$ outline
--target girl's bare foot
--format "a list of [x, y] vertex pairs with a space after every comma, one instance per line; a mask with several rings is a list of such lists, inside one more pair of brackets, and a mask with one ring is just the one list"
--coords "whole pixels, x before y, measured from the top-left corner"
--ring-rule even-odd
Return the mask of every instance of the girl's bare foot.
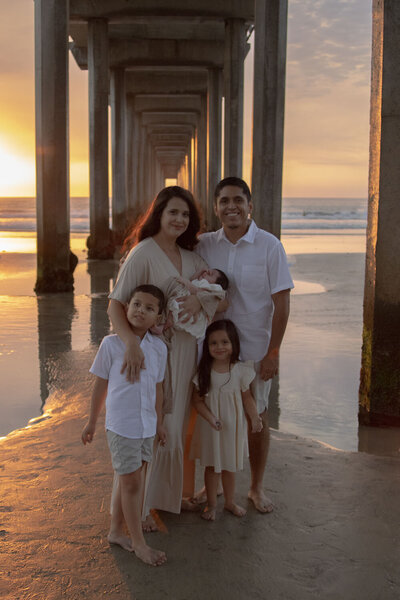
[[159, 529], [152, 515], [150, 513], [146, 518], [146, 519], [142, 521], [142, 530], [145, 532], [154, 532], [159, 530]]
[[216, 517], [216, 507], [212, 506], [206, 506], [202, 512], [201, 515], [202, 518], [208, 521], [215, 521]]
[[118, 545], [124, 549], [131, 552], [133, 551], [131, 540], [128, 536], [121, 534], [116, 533], [112, 533], [110, 532], [107, 537], [108, 542], [111, 544]]
[[165, 563], [167, 559], [166, 554], [162, 551], [154, 549], [145, 544], [142, 546], [138, 546], [135, 548], [133, 548], [133, 551], [137, 557], [145, 563], [154, 566], [160, 566]]
[[225, 504], [224, 509], [230, 512], [236, 516], [238, 517], [242, 517], [246, 514], [247, 510], [242, 507], [234, 503], [230, 503], [232, 504]]
[[253, 503], [255, 507], [259, 512], [264, 513], [269, 513], [273, 511], [274, 507], [272, 501], [264, 494], [263, 490], [259, 491], [250, 490], [248, 493], [248, 497]]
[[[206, 489], [204, 485], [203, 488], [202, 488], [196, 492], [192, 498], [190, 498], [191, 502], [195, 503], [196, 504], [203, 504], [208, 501], [207, 500]], [[219, 481], [217, 491], [217, 496], [221, 496], [223, 494], [223, 490], [221, 481]]]
[[200, 508], [198, 504], [191, 499], [189, 498], [182, 498], [181, 505], [181, 510], [184, 511], [195, 512], [200, 510]]

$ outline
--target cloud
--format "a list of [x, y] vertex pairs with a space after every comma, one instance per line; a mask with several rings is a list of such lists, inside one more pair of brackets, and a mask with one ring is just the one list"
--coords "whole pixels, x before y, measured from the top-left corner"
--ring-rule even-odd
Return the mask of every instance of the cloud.
[[329, 93], [335, 84], [350, 78], [355, 86], [369, 87], [370, 79], [371, 31], [371, 19], [372, 11], [371, 4], [365, 0], [289, 0], [287, 81], [288, 89], [295, 97], [320, 96]]

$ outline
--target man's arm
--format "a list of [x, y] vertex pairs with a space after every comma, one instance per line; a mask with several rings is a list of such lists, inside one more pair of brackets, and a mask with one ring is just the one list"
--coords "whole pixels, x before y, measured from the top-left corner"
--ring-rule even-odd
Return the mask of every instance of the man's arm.
[[272, 295], [272, 299], [274, 304], [274, 312], [272, 320], [272, 324], [271, 337], [267, 353], [261, 361], [260, 372], [261, 378], [266, 381], [272, 378], [278, 373], [279, 361], [279, 354], [280, 348], [284, 335], [290, 312], [290, 290], [286, 289]]
[[133, 332], [127, 319], [125, 309], [122, 303], [111, 298], [107, 311], [111, 321], [114, 330], [122, 340], [126, 347], [123, 364], [121, 370], [122, 374], [126, 368], [126, 376], [128, 381], [134, 382], [139, 380], [140, 376], [140, 369], [145, 368], [144, 357], [138, 338]]

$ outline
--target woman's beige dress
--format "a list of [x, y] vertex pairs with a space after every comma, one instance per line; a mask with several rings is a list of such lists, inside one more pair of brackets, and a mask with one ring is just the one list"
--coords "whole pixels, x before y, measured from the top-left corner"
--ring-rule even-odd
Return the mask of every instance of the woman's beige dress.
[[[250, 383], [256, 377], [252, 362], [236, 362], [229, 373], [218, 373], [212, 369], [209, 393], [205, 397], [205, 403], [213, 414], [222, 423], [222, 430], [216, 431], [201, 415], [197, 418], [191, 447], [190, 458], [199, 458], [201, 466], [213, 466], [215, 472], [219, 473], [223, 470], [234, 472], [243, 470], [243, 458], [248, 456], [247, 423], [244, 411], [241, 393], [249, 389]], [[197, 374], [193, 380], [197, 388], [198, 385]]]
[[[167, 432], [167, 442], [165, 446], [158, 445], [152, 463], [150, 477], [148, 477], [145, 503], [146, 513], [151, 508], [180, 513], [183, 487], [183, 453], [191, 404], [192, 379], [196, 370], [197, 350], [196, 338], [185, 332], [172, 330], [170, 334], [169, 353], [170, 377], [172, 396], [172, 412], [165, 415], [164, 422]], [[182, 263], [182, 273], [179, 273], [171, 261], [152, 238], [147, 238], [132, 249], [120, 270], [117, 281], [110, 298], [126, 303], [135, 287], [144, 284], [156, 285], [165, 293], [172, 276], [180, 276], [190, 279], [196, 271], [208, 267], [203, 259], [195, 253], [180, 248]], [[218, 302], [216, 299], [214, 310]]]

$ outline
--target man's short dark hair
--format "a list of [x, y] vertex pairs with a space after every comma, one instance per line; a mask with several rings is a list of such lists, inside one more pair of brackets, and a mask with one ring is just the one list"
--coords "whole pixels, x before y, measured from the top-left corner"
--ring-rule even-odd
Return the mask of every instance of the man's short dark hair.
[[128, 304], [137, 292], [141, 292], [149, 294], [153, 296], [158, 300], [159, 304], [159, 309], [158, 314], [162, 313], [165, 307], [166, 302], [165, 297], [161, 289], [156, 286], [149, 284], [143, 284], [136, 287], [132, 292], [129, 299]]
[[220, 181], [215, 188], [214, 197], [215, 204], [218, 198], [223, 187], [228, 186], [232, 186], [239, 187], [247, 198], [248, 202], [252, 201], [251, 200], [251, 193], [249, 188], [245, 181], [240, 178], [236, 177], [226, 177]]
[[219, 284], [222, 288], [223, 290], [227, 290], [229, 286], [229, 280], [225, 273], [219, 269], [216, 269], [217, 272], [218, 270], [219, 275], [217, 279], [216, 280], [216, 284]]

